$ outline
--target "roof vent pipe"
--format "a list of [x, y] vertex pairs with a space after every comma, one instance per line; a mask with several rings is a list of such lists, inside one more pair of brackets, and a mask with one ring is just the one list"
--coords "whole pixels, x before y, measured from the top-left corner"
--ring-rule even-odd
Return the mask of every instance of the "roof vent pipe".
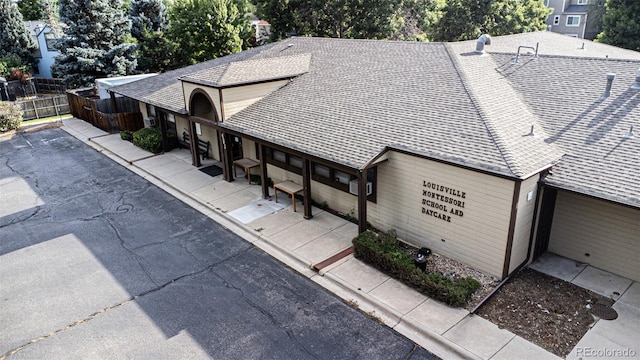
[[638, 69], [636, 73], [636, 77], [635, 82], [631, 87], [633, 89], [640, 89], [640, 69]]
[[628, 133], [624, 135], [624, 138], [629, 139], [634, 137], [633, 126], [632, 124], [631, 126]]
[[601, 97], [601, 100], [608, 98], [611, 94], [612, 83], [615, 78], [616, 75], [612, 73], [608, 73], [610, 74], [607, 74], [607, 83], [606, 88], [604, 93]]
[[484, 45], [491, 45], [491, 39], [489, 35], [487, 34], [483, 34], [478, 38], [475, 53], [479, 54], [483, 54], [484, 52]]

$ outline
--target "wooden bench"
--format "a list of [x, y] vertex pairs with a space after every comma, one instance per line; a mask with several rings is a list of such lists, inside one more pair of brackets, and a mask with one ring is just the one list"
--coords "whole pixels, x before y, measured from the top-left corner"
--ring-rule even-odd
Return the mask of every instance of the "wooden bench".
[[[202, 156], [203, 160], [207, 158], [208, 158], [208, 154], [210, 147], [210, 142], [199, 139], [198, 140], [198, 153]], [[190, 148], [190, 143], [191, 141], [190, 136], [187, 132], [183, 132], [182, 140], [177, 141], [182, 145], [188, 148]]]

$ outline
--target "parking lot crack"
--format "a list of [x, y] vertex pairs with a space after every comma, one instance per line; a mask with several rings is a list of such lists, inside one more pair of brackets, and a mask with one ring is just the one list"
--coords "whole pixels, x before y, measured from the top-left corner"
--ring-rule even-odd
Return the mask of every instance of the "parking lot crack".
[[126, 246], [125, 241], [117, 228], [113, 223], [111, 219], [107, 218], [107, 222], [111, 228], [114, 232], [119, 241], [121, 247], [126, 251], [131, 254], [140, 268], [146, 275], [153, 284], [157, 286], [159, 285], [153, 278], [144, 265], [140, 262], [139, 255], [135, 253], [136, 252]]
[[247, 304], [262, 314], [270, 320], [270, 322], [283, 330], [291, 340], [295, 342], [301, 350], [313, 358], [318, 359], [318, 356], [305, 347], [305, 345], [300, 342], [292, 330], [283, 324], [278, 321], [269, 311], [261, 306], [246, 295], [243, 289], [233, 284], [215, 272], [212, 273], [222, 281], [223, 281], [223, 285], [227, 288], [229, 288], [239, 292], [242, 297]]

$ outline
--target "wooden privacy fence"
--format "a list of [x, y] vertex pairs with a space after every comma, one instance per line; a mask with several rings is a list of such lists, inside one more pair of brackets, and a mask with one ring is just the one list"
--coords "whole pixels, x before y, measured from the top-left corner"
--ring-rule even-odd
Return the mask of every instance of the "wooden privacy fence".
[[100, 99], [95, 96], [95, 91], [91, 89], [78, 89], [80, 90], [67, 91], [67, 95], [71, 114], [78, 118], [82, 119], [105, 131], [112, 133], [122, 130], [136, 131], [144, 127], [142, 115], [139, 110], [138, 102], [132, 99], [121, 97], [115, 98], [115, 109], [113, 108], [111, 99]]
[[36, 119], [53, 116], [57, 116], [65, 114], [69, 114], [70, 110], [67, 95], [47, 95], [45, 96], [40, 96], [29, 99], [16, 101], [16, 104], [20, 105], [23, 111], [23, 120], [27, 120]]

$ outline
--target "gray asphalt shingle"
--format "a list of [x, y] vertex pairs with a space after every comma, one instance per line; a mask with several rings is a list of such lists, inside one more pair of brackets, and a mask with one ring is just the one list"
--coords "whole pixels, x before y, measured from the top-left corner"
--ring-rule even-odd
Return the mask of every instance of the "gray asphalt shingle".
[[[623, 138], [633, 124], [640, 130], [640, 90], [630, 89], [640, 65], [640, 53], [548, 32], [494, 37], [482, 56], [473, 53], [477, 42], [429, 43], [305, 38], [294, 38], [115, 88], [118, 93], [174, 111], [185, 113], [179, 78], [206, 85], [224, 86], [299, 75], [288, 84], [227, 119], [221, 126], [353, 168], [360, 168], [387, 147], [509, 177], [524, 178], [560, 160], [545, 181], [554, 186], [633, 206], [639, 207], [640, 179], [640, 134], [631, 139]], [[611, 97], [601, 100], [607, 73], [617, 73]], [[534, 60], [532, 51], [523, 47], [518, 65], [513, 63], [518, 46], [538, 47], [538, 58]], [[536, 136], [528, 136], [532, 125]]]

